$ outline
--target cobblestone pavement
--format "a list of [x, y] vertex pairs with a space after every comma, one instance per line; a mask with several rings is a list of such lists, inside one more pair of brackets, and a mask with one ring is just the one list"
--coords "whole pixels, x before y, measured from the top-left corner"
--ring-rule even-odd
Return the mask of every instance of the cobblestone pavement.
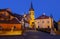
[[38, 31], [40, 32], [25, 32], [24, 35], [20, 36], [0, 36], [0, 39], [60, 39], [60, 35], [53, 36], [47, 33], [42, 32]]

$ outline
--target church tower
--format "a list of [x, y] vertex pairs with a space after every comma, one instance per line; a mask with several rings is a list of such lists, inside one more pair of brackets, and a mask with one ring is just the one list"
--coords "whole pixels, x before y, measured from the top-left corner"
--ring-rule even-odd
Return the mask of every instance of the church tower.
[[29, 22], [30, 26], [28, 27], [33, 28], [34, 26], [34, 21], [35, 17], [34, 16], [34, 11], [32, 3], [31, 2], [31, 6], [29, 10], [30, 20]]

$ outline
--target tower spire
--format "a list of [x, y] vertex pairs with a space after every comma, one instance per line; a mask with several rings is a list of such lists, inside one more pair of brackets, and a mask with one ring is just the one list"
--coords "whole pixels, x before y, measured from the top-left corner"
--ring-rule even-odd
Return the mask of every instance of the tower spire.
[[31, 9], [33, 9], [33, 6], [31, 1]]
[[31, 10], [34, 11], [33, 6], [31, 1], [31, 6], [29, 10], [30, 12]]

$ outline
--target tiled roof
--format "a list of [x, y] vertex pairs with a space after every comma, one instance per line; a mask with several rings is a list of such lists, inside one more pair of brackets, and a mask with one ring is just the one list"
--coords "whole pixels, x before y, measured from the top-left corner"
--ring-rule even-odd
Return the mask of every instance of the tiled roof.
[[14, 14], [14, 16], [18, 18], [20, 22], [22, 20], [23, 16], [23, 15]]
[[48, 19], [49, 17], [50, 16], [42, 15], [37, 18], [35, 19]]
[[[13, 20], [0, 20], [0, 23], [4, 23], [11, 24], [18, 24], [19, 23], [17, 19], [15, 18], [11, 19]], [[7, 12], [11, 15], [20, 19], [22, 18], [17, 16], [16, 16], [8, 9], [0, 9], [0, 12]], [[8, 16], [3, 15], [5, 14], [0, 14], [0, 18], [8, 18]]]
[[4, 14], [0, 14], [0, 18], [5, 18], [6, 16]]
[[9, 13], [10, 15], [14, 16], [12, 12], [6, 9], [0, 9], [0, 12], [5, 11]]
[[[23, 17], [22, 15], [14, 14], [10, 11], [7, 9], [0, 9], [0, 12], [4, 11], [2, 12], [7, 12], [11, 15], [18, 18], [19, 21], [21, 21]], [[3, 14], [1, 15], [0, 13], [0, 18], [5, 18], [7, 17]]]

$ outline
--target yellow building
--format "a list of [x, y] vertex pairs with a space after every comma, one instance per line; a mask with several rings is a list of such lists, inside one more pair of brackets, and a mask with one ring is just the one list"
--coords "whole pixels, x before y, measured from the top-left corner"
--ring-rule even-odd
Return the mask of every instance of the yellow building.
[[31, 2], [31, 6], [29, 10], [29, 14], [24, 14], [24, 17], [26, 17], [28, 21], [30, 26], [29, 27], [29, 28], [33, 28], [34, 26], [34, 18], [35, 20], [34, 14], [34, 10]]
[[50, 16], [46, 16], [44, 12], [42, 15], [35, 19], [35, 22], [36, 28], [52, 28], [53, 24], [53, 20]]

